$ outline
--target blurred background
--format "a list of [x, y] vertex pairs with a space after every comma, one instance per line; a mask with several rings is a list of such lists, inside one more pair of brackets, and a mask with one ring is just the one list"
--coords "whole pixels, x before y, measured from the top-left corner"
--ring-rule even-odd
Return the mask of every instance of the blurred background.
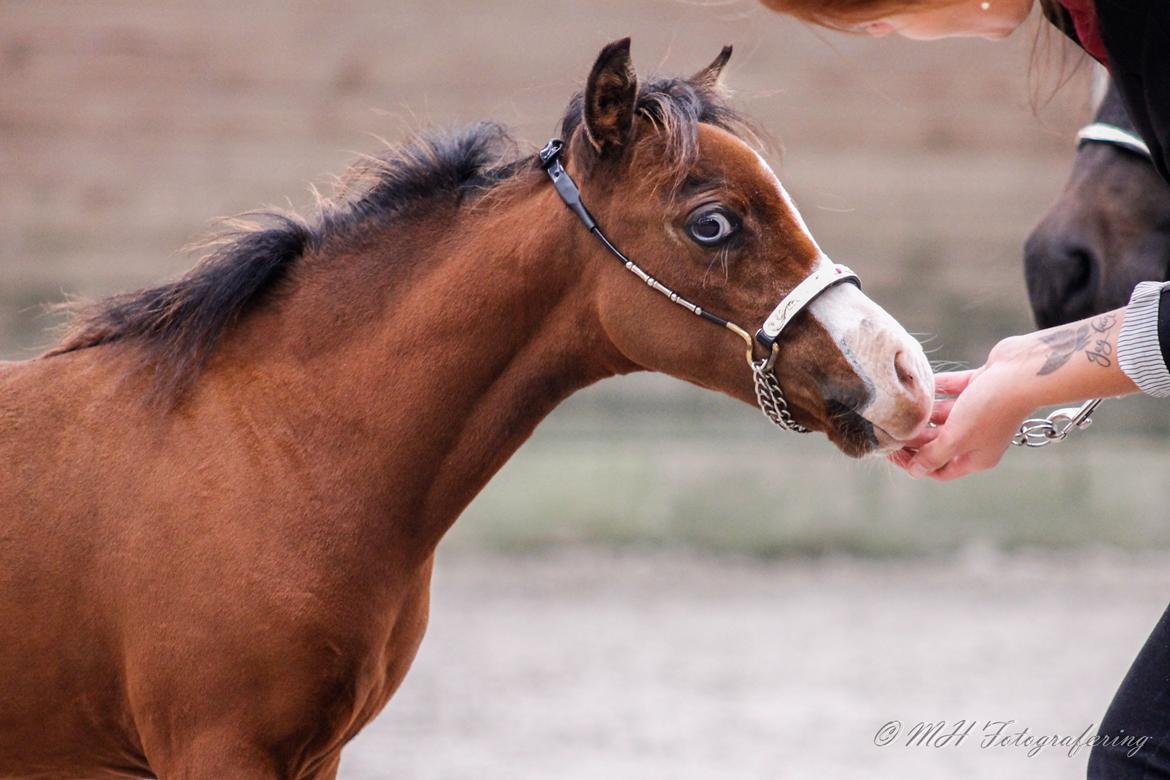
[[[1099, 719], [1114, 687], [1170, 597], [1166, 406], [1144, 398], [1107, 402], [1092, 429], [1044, 451], [1011, 452], [995, 471], [945, 485], [912, 481], [883, 462], [850, 462], [821, 438], [779, 434], [753, 409], [660, 376], [634, 376], [602, 382], [559, 407], [458, 522], [440, 554], [431, 632], [398, 698], [346, 753], [343, 777], [453, 777], [1067, 777], [1082, 774], [1087, 753], [1050, 749], [1030, 758], [1018, 749], [876, 747], [872, 736], [888, 720], [1014, 719], [1036, 731], [1078, 734]], [[0, 0], [0, 359], [28, 359], [52, 342], [57, 320], [44, 305], [149, 284], [182, 272], [192, 261], [177, 249], [207, 231], [213, 218], [269, 204], [308, 206], [308, 183], [323, 187], [358, 154], [421, 127], [495, 117], [532, 145], [543, 143], [604, 42], [631, 34], [639, 72], [690, 73], [710, 61], [725, 42], [736, 46], [725, 82], [777, 141], [771, 159], [826, 252], [860, 272], [868, 294], [925, 341], [934, 358], [978, 366], [997, 339], [1031, 328], [1022, 270], [1022, 241], [1063, 185], [1072, 161], [1074, 131], [1090, 116], [1089, 70], [1031, 24], [1004, 42], [870, 40], [823, 32], [771, 15], [751, 1], [599, 0], [199, 2]]]

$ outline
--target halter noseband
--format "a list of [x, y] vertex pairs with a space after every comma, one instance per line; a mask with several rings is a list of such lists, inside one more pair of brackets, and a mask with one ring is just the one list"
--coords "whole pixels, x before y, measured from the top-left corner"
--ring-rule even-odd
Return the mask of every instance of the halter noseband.
[[1086, 143], [1093, 142], [1109, 144], [1121, 148], [1145, 158], [1147, 161], [1152, 159], [1151, 153], [1148, 146], [1142, 138], [1132, 131], [1111, 124], [1100, 122], [1095, 122], [1081, 128], [1076, 135], [1078, 149]]
[[[845, 281], [860, 286], [859, 278], [847, 266], [825, 263], [804, 279], [778, 303], [756, 334], [755, 340], [741, 327], [690, 302], [649, 274], [615, 247], [604, 234], [581, 200], [580, 190], [564, 168], [560, 158], [565, 143], [555, 137], [539, 152], [540, 162], [566, 206], [574, 212], [587, 229], [632, 273], [649, 286], [666, 296], [674, 303], [707, 321], [736, 333], [746, 342], [746, 359], [752, 371], [758, 405], [768, 419], [782, 429], [803, 433], [810, 432], [792, 417], [774, 369], [779, 352], [779, 339], [784, 329], [798, 313], [829, 288]], [[765, 357], [756, 359], [753, 352], [756, 341], [769, 351]]]

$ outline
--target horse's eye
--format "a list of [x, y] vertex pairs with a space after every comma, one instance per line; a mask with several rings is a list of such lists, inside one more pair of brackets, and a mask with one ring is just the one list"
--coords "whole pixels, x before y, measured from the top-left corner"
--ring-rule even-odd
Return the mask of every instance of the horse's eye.
[[721, 208], [709, 208], [698, 212], [689, 219], [687, 228], [690, 235], [697, 243], [709, 247], [723, 243], [737, 231], [738, 223], [734, 215]]

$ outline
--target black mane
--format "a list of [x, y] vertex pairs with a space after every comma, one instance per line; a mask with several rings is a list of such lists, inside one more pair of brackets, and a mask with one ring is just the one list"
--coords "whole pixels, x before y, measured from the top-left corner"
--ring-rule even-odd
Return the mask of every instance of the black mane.
[[301, 257], [330, 239], [341, 238], [371, 219], [392, 220], [418, 205], [445, 196], [456, 204], [511, 176], [518, 163], [514, 145], [503, 126], [483, 121], [453, 130], [427, 132], [378, 156], [361, 159], [339, 180], [337, 203], [318, 197], [319, 215], [313, 224], [293, 214], [269, 210], [244, 215], [252, 221], [227, 220], [224, 231], [200, 245], [207, 252], [191, 270], [173, 282], [111, 297], [78, 309], [63, 340], [46, 353], [47, 357], [113, 342], [134, 341], [141, 345], [143, 362], [154, 369], [156, 391], [174, 397], [193, 382], [224, 331], [275, 289]]
[[[505, 129], [494, 122], [480, 122], [457, 129], [424, 133], [379, 155], [363, 158], [340, 178], [336, 200], [318, 199], [318, 216], [311, 222], [286, 212], [262, 211], [247, 215], [252, 221], [230, 220], [225, 231], [202, 245], [206, 253], [190, 271], [173, 282], [111, 297], [77, 309], [65, 337], [45, 354], [49, 357], [113, 342], [134, 342], [140, 346], [143, 365], [153, 368], [156, 392], [173, 400], [194, 381], [224, 332], [276, 290], [300, 258], [328, 241], [343, 240], [371, 219], [386, 222], [405, 216], [415, 207], [445, 199], [454, 209], [523, 171], [538, 171], [534, 155], [521, 155]], [[677, 78], [652, 80], [639, 88], [636, 111], [664, 137], [671, 165], [666, 174], [679, 181], [697, 157], [699, 123], [720, 126], [753, 143], [757, 139], [748, 122], [729, 105], [720, 89]], [[580, 131], [583, 120], [583, 97], [574, 96], [560, 124], [566, 141]]]

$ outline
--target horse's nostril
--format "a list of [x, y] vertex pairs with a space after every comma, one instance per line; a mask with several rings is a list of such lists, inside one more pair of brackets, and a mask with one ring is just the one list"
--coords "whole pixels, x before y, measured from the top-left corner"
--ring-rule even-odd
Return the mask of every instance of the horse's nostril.
[[1072, 248], [1067, 251], [1068, 261], [1067, 292], [1069, 296], [1088, 289], [1092, 281], [1094, 264], [1094, 259], [1091, 251], [1083, 248]]
[[1037, 323], [1040, 327], [1051, 327], [1083, 318], [1091, 313], [1100, 269], [1097, 254], [1092, 247], [1092, 242], [1078, 237], [1059, 241], [1030, 240], [1026, 250], [1027, 278], [1030, 298]]
[[895, 372], [900, 383], [905, 389], [912, 391], [916, 388], [917, 382], [908, 358], [903, 350], [896, 351], [894, 359]]

